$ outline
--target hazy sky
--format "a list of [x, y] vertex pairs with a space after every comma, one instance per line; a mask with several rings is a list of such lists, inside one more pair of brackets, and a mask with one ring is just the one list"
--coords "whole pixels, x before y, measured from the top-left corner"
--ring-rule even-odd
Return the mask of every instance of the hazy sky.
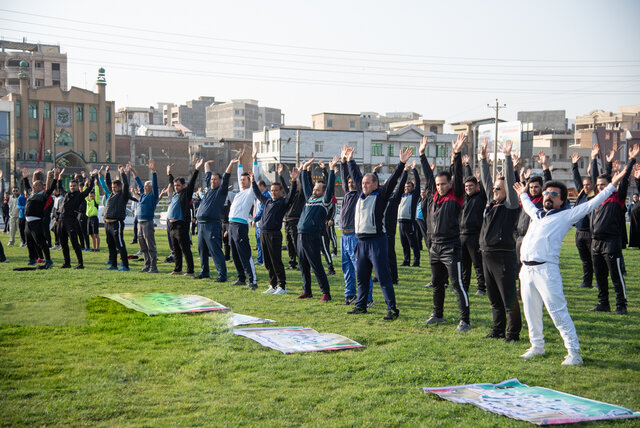
[[486, 105], [498, 99], [508, 107], [500, 111], [503, 117], [514, 120], [519, 110], [565, 109], [569, 118], [598, 109], [616, 112], [618, 106], [640, 103], [640, 0], [520, 1], [296, 1], [288, 0], [111, 2], [3, 0], [0, 4], [0, 36], [5, 39], [60, 44], [68, 56], [69, 85], [94, 90], [98, 67], [107, 69], [107, 98], [116, 102], [116, 107], [154, 105], [160, 101], [181, 103], [204, 94], [219, 99], [256, 98], [261, 105], [282, 108], [287, 125], [311, 125], [311, 114], [318, 112], [415, 111], [427, 118], [451, 122], [494, 115]]

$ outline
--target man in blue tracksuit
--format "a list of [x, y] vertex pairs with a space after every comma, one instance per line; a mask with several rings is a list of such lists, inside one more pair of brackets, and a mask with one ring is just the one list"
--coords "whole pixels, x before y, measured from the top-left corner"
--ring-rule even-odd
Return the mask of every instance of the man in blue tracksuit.
[[152, 180], [148, 181], [143, 184], [141, 179], [138, 177], [134, 168], [130, 168], [132, 174], [139, 189], [140, 196], [136, 218], [138, 222], [137, 232], [139, 236], [140, 249], [144, 259], [145, 265], [139, 272], [144, 273], [158, 273], [157, 266], [157, 256], [155, 238], [155, 228], [154, 221], [155, 211], [159, 198], [159, 191], [157, 175], [155, 168], [155, 164], [153, 159], [149, 159], [148, 166], [152, 173]]
[[[400, 153], [400, 161], [393, 174], [384, 185], [379, 186], [377, 178], [374, 174], [367, 174], [363, 177], [350, 168], [349, 174], [354, 180], [360, 194], [356, 205], [355, 222], [355, 229], [358, 240], [356, 247], [357, 271], [359, 289], [355, 307], [349, 314], [362, 314], [367, 312], [366, 307], [371, 275], [373, 268], [380, 284], [387, 307], [387, 315], [382, 319], [387, 320], [396, 320], [400, 311], [396, 308], [395, 294], [388, 262], [388, 250], [383, 217], [389, 200], [404, 169], [406, 163], [412, 153], [411, 147]], [[349, 161], [353, 159], [353, 148], [348, 148], [346, 157]]]
[[298, 243], [297, 248], [300, 268], [303, 278], [303, 293], [296, 298], [298, 299], [312, 298], [310, 270], [313, 270], [323, 294], [320, 302], [327, 302], [331, 300], [329, 284], [321, 261], [322, 233], [327, 215], [331, 207], [335, 183], [335, 173], [333, 169], [339, 159], [336, 155], [330, 165], [330, 171], [328, 177], [328, 183], [317, 182], [312, 190], [309, 170], [313, 162], [313, 158], [304, 164], [300, 179], [306, 202], [298, 224]]
[[209, 265], [209, 258], [212, 257], [217, 271], [215, 282], [227, 282], [227, 272], [224, 254], [222, 250], [222, 225], [221, 220], [222, 208], [227, 198], [230, 176], [233, 166], [238, 163], [240, 159], [232, 159], [222, 177], [219, 173], [212, 173], [209, 165], [215, 161], [209, 161], [205, 163], [205, 181], [210, 188], [202, 198], [197, 212], [198, 232], [198, 249], [200, 257], [201, 270], [195, 279], [209, 278], [210, 274]]

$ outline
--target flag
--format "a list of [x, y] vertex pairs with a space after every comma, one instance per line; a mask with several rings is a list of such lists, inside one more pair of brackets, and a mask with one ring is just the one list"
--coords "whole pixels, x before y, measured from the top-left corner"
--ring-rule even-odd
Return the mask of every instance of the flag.
[[37, 162], [38, 165], [42, 162], [43, 158], [44, 136], [45, 132], [45, 122], [44, 115], [43, 115], [41, 131], [40, 136], [40, 140], [38, 153]]

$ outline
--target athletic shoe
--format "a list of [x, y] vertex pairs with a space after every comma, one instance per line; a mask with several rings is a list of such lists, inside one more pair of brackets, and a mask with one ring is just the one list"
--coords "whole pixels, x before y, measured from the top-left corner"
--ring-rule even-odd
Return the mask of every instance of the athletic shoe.
[[461, 320], [455, 330], [457, 332], [468, 332], [472, 330], [472, 328], [469, 323], [466, 322]]
[[45, 260], [41, 258], [39, 258], [35, 261], [37, 261], [37, 263], [45, 263]]
[[446, 322], [445, 321], [444, 317], [438, 317], [434, 315], [436, 314], [432, 314], [425, 322], [425, 325], [439, 324], [443, 324]]
[[8, 261], [9, 260], [5, 257], [6, 258], [0, 259], [0, 263], [7, 263]]
[[478, 289], [476, 293], [475, 294], [480, 296], [484, 296], [486, 295], [486, 291]]
[[59, 267], [62, 269], [66, 269], [71, 268], [71, 265], [69, 264], [64, 264]]
[[130, 271], [130, 268], [125, 266], [123, 266], [119, 268], [118, 271]]
[[387, 313], [385, 317], [383, 317], [383, 320], [388, 321], [392, 321], [398, 318], [399, 314], [399, 310], [397, 309], [392, 309], [394, 310], [387, 311]]
[[158, 269], [155, 267], [151, 268], [150, 269], [148, 272], [149, 273], [159, 273]]
[[335, 276], [336, 274], [336, 272], [334, 268], [330, 268], [327, 273], [327, 276]]
[[139, 256], [143, 255], [142, 254], [141, 250], [140, 252], [139, 250], [138, 252], [133, 255]]
[[367, 303], [367, 308], [371, 308], [374, 304], [375, 302], [372, 300]]
[[296, 270], [298, 269], [297, 265], [290, 265], [285, 269], [290, 270]]
[[404, 262], [399, 266], [404, 267], [409, 267], [410, 265], [410, 263], [406, 261]]
[[220, 283], [228, 282], [226, 278], [217, 277], [217, 278], [213, 280], [213, 282]]
[[424, 288], [432, 288], [433, 286], [432, 282], [430, 282], [424, 286], [426, 287]]
[[509, 335], [504, 339], [506, 343], [514, 343], [519, 341], [520, 339], [520, 337], [516, 335]]
[[25, 247], [26, 245], [26, 244], [21, 242], [20, 245], [20, 247]]
[[303, 299], [312, 298], [313, 296], [310, 292], [309, 294], [305, 293], [302, 293], [302, 294], [296, 297], [296, 299]]
[[592, 284], [586, 284], [583, 280], [579, 286], [579, 288], [593, 288]]
[[362, 308], [355, 306], [351, 311], [347, 312], [347, 314], [356, 315], [362, 314], [366, 314], [367, 312], [368, 311], [364, 308]]
[[190, 272], [187, 272], [183, 274], [183, 276], [188, 277], [194, 277], [194, 273]]
[[545, 354], [545, 352], [544, 348], [542, 348], [530, 347], [525, 353], [521, 355], [521, 358], [528, 359], [538, 356], [541, 356]]
[[75, 266], [74, 269], [84, 269], [84, 268], [83, 264], [79, 264]]
[[116, 266], [111, 265], [106, 269], [109, 270], [118, 270], [118, 267]]
[[583, 364], [583, 360], [581, 356], [577, 353], [569, 352], [562, 363], [560, 364], [564, 366], [579, 365]]
[[590, 309], [589, 310], [589, 311], [594, 312], [610, 312], [611, 310], [609, 305], [600, 304], [600, 303], [594, 307]]
[[162, 263], [171, 263], [175, 262], [174, 257], [170, 256], [167, 256], [163, 261]]
[[111, 265], [111, 263], [112, 262], [108, 261], [103, 264], [107, 265]]
[[48, 269], [52, 267], [54, 263], [53, 262], [52, 260], [47, 260], [45, 264], [43, 266], [39, 266], [38, 269]]
[[209, 275], [208, 275], [199, 274], [194, 276], [194, 279], [202, 279], [209, 278]]
[[28, 265], [31, 266], [38, 264], [37, 260], [29, 260]]
[[627, 310], [626, 306], [618, 306], [614, 312], [612, 313], [615, 315], [625, 315], [627, 314]]
[[14, 244], [15, 243], [11, 242], [6, 245], [8, 246], [14, 246]]
[[148, 267], [144, 267], [137, 272], [141, 273], [145, 273], [149, 272], [150, 268]]
[[257, 290], [258, 289], [258, 285], [257, 282], [252, 282], [254, 283], [249, 283], [247, 287], [253, 291]]
[[272, 294], [275, 295], [283, 295], [287, 294], [287, 292], [286, 288], [281, 288], [283, 287], [278, 286]]
[[242, 281], [238, 279], [239, 280], [236, 280], [233, 284], [232, 282], [232, 286], [245, 286], [246, 284], [246, 282], [244, 281]]
[[330, 294], [324, 293], [323, 294], [320, 300], [318, 301], [323, 302], [328, 302], [332, 300]]
[[354, 304], [357, 298], [356, 296], [348, 296], [346, 297], [345, 298], [345, 305], [349, 305]]
[[414, 261], [412, 265], [412, 267], [420, 267], [420, 262], [418, 261]]
[[276, 290], [277, 289], [272, 286], [268, 286], [270, 287], [266, 290], [261, 293], [263, 294], [271, 294], [275, 292]]
[[503, 333], [492, 331], [483, 338], [488, 339], [505, 339], [505, 334]]

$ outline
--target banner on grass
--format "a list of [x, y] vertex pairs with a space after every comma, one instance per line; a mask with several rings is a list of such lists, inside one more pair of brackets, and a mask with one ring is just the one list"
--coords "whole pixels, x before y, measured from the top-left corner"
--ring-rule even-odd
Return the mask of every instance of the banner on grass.
[[254, 324], [273, 323], [277, 321], [269, 319], [259, 318], [247, 315], [240, 314], [234, 313], [232, 318], [232, 322], [233, 326], [245, 325]]
[[297, 327], [264, 327], [262, 328], [256, 328], [234, 329], [234, 334], [246, 337], [255, 341], [265, 346], [282, 352], [286, 354], [297, 352], [330, 351], [361, 347], [363, 346], [352, 340], [338, 334], [326, 333], [319, 333], [311, 328]]
[[214, 301], [202, 296], [196, 295], [183, 295], [172, 293], [120, 293], [118, 294], [105, 294], [101, 296], [115, 301], [131, 309], [150, 315], [200, 312], [220, 310], [227, 310], [228, 308]]
[[519, 420], [525, 421], [539, 425], [552, 425], [611, 419], [634, 418], [640, 417], [640, 413], [617, 406], [572, 395], [541, 387], [530, 387], [521, 383], [516, 379], [511, 379], [498, 384], [485, 383], [434, 388], [424, 388], [424, 392], [431, 392], [446, 400], [458, 403], [472, 404], [485, 410]]

